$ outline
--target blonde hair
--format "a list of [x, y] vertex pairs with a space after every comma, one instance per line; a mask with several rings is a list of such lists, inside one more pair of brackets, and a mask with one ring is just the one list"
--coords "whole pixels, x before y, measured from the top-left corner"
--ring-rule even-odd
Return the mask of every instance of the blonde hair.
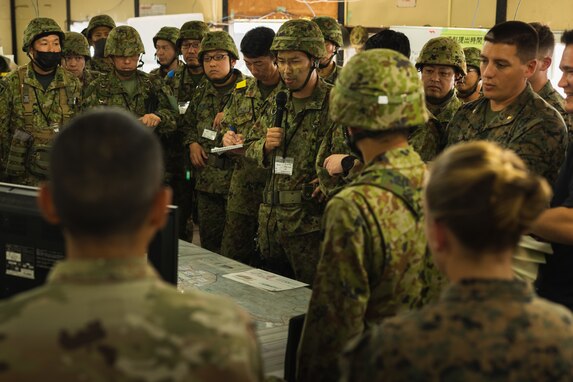
[[515, 247], [520, 237], [547, 206], [551, 195], [551, 190], [546, 180], [530, 172], [524, 163], [513, 151], [505, 149], [491, 142], [478, 141], [455, 145], [442, 153], [431, 166], [429, 179], [425, 191], [426, 205], [433, 218], [443, 222], [465, 246], [476, 251], [490, 249], [497, 250]]

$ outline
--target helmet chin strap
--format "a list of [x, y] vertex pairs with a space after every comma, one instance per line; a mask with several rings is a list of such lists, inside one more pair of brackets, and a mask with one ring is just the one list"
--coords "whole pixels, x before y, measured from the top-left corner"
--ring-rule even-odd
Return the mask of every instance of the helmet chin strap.
[[475, 93], [477, 89], [481, 78], [477, 80], [472, 88], [466, 91], [461, 91], [458, 89], [457, 91], [458, 95], [462, 98], [466, 98], [470, 96]]
[[320, 61], [318, 68], [321, 69], [327, 68], [332, 62], [332, 59], [337, 55], [338, 51], [336, 49], [335, 51], [330, 57], [327, 64], [320, 64]]
[[225, 83], [230, 79], [234, 72], [234, 69], [232, 65], [231, 64], [231, 59], [229, 55], [229, 59], [230, 69], [227, 75], [221, 79], [213, 79], [209, 78], [210, 81], [215, 84], [220, 85]]
[[303, 89], [308, 83], [313, 72], [315, 70], [319, 67], [319, 61], [316, 59], [314, 59], [313, 62], [311, 69], [310, 69], [306, 78], [303, 84], [299, 87], [295, 89], [289, 89], [290, 94], [291, 93], [294, 93], [299, 91]]

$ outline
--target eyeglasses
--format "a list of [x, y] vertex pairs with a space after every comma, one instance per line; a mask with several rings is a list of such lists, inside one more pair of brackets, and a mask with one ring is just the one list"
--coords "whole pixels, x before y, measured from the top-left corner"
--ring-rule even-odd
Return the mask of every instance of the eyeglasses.
[[442, 79], [449, 79], [454, 75], [454, 71], [453, 70], [443, 69], [436, 70], [436, 69], [428, 67], [423, 67], [422, 70], [422, 75], [425, 76], [429, 77], [433, 76], [433, 74], [437, 72], [438, 76]]
[[187, 50], [192, 48], [195, 49], [199, 49], [200, 47], [200, 43], [196, 42], [197, 43], [192, 43], [186, 42], [188, 43], [182, 43], [181, 48], [182, 49]]
[[209, 56], [203, 56], [203, 62], [207, 62], [207, 63], [213, 60], [218, 62], [223, 60], [224, 58], [230, 56], [227, 54], [215, 54], [217, 55]]

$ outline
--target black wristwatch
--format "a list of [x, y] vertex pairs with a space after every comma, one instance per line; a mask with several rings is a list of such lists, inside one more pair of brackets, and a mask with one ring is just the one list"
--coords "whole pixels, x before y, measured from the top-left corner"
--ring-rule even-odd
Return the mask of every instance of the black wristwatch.
[[354, 157], [350, 155], [348, 155], [342, 159], [341, 164], [343, 171], [344, 176], [348, 176], [348, 175], [350, 171], [354, 166]]

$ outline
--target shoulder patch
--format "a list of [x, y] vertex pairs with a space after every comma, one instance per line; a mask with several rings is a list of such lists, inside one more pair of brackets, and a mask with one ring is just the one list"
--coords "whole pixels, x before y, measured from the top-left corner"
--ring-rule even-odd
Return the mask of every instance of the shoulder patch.
[[243, 80], [236, 83], [236, 89], [241, 89], [246, 87], [247, 85], [247, 81], [245, 80]]

